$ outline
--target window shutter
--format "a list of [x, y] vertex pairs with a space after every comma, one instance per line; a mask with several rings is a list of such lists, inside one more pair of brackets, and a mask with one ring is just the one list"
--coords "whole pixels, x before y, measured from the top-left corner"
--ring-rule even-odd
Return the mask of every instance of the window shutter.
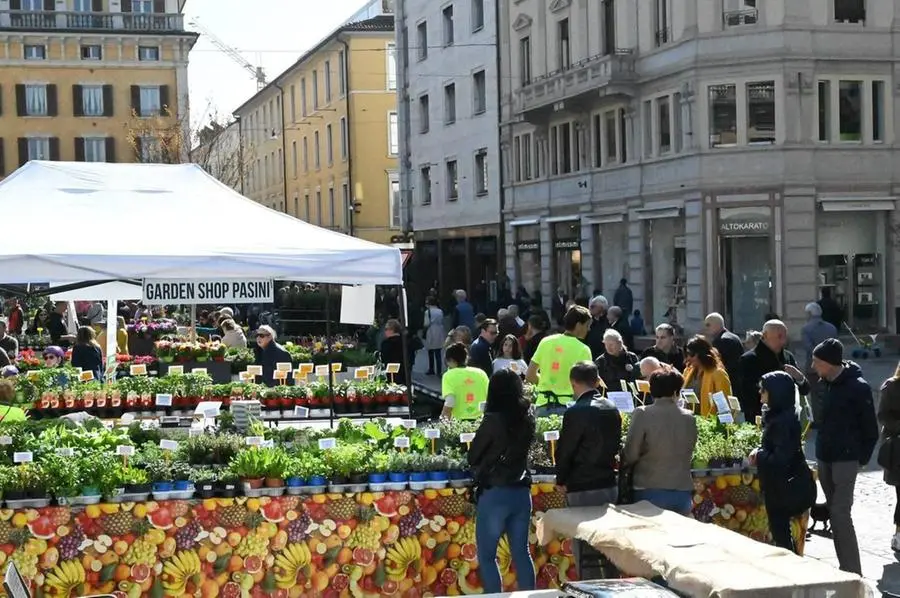
[[131, 85], [131, 106], [132, 110], [136, 115], [140, 116], [141, 112], [141, 100], [140, 87], [136, 85]]
[[126, 13], [131, 13], [132, 11], [132, 4], [131, 0], [121, 0], [121, 12]]
[[163, 14], [166, 12], [165, 5], [165, 0], [154, 0], [153, 7], [154, 5], [154, 13]]
[[114, 116], [114, 106], [113, 85], [103, 85], [103, 115], [109, 117]]
[[0, 176], [5, 175], [5, 166], [4, 149], [3, 138], [0, 138]]
[[73, 85], [72, 89], [73, 91], [73, 115], [76, 117], [80, 117], [84, 116], [83, 95], [83, 87], [80, 85]]
[[51, 137], [49, 141], [50, 161], [60, 161], [60, 140], [56, 137]]
[[163, 85], [159, 87], [160, 107], [160, 115], [165, 116], [170, 115], [174, 115], [175, 111], [170, 109], [169, 104], [170, 100], [169, 95], [169, 85]]
[[103, 12], [103, 0], [92, 0], [92, 11], [95, 12]]
[[0, 86], [0, 116], [2, 116], [3, 110], [3, 88], [1, 84]]
[[107, 137], [105, 140], [105, 146], [106, 162], [110, 163], [114, 163], [116, 159], [115, 155], [116, 141], [114, 137]]
[[57, 85], [53, 84], [48, 84], [46, 87], [48, 116], [57, 116], [58, 114]]
[[18, 84], [15, 86], [16, 97], [17, 115], [21, 117], [26, 115], [26, 89], [24, 85]]
[[21, 136], [18, 141], [19, 167], [27, 163], [29, 159], [28, 152], [28, 139]]
[[84, 138], [80, 137], [76, 137], [74, 141], [75, 143], [75, 161], [80, 162], [85, 162], [85, 142]]
[[135, 152], [135, 162], [143, 162], [142, 157], [143, 151], [143, 141], [141, 137], [136, 137], [134, 146]]
[[43, 5], [43, 7], [44, 11], [48, 11], [50, 12], [54, 11], [56, 2], [54, 1], [56, 0], [44, 0]]

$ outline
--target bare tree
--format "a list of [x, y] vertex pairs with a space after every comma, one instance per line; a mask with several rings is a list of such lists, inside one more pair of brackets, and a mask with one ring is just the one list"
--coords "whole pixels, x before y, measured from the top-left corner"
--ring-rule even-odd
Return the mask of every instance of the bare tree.
[[238, 121], [228, 121], [214, 115], [205, 126], [198, 131], [193, 141], [190, 156], [191, 161], [199, 165], [221, 182], [235, 189], [240, 190], [242, 181], [247, 177], [253, 153], [246, 145], [246, 140], [242, 143]]
[[131, 120], [126, 124], [126, 140], [134, 151], [135, 161], [141, 163], [178, 164], [189, 161], [189, 128], [187, 122], [174, 116], [168, 107], [164, 107], [159, 114], [151, 117], [141, 117], [133, 110]]

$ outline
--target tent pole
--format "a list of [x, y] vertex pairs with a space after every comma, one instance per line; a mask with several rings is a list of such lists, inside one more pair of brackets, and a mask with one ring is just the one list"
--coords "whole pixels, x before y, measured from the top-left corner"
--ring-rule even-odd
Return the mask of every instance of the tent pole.
[[410, 363], [409, 357], [408, 330], [406, 298], [403, 285], [398, 285], [396, 288], [398, 298], [399, 312], [398, 316], [400, 320], [401, 327], [402, 356], [406, 380], [402, 380], [406, 387], [406, 391], [409, 408], [410, 416], [412, 412], [412, 368], [414, 364]]
[[108, 299], [107, 304], [106, 331], [106, 346], [103, 348], [106, 353], [106, 384], [114, 382], [117, 366], [117, 301], [113, 299]]
[[328, 371], [328, 379], [330, 403], [329, 412], [330, 429], [334, 429], [334, 374], [332, 371], [332, 358], [331, 303], [331, 285], [326, 283], [325, 288], [326, 297], [325, 302], [326, 330], [326, 355]]
[[195, 303], [190, 306], [190, 312], [191, 328], [190, 337], [192, 342], [197, 342], [197, 333], [196, 329], [197, 317], [197, 307]]

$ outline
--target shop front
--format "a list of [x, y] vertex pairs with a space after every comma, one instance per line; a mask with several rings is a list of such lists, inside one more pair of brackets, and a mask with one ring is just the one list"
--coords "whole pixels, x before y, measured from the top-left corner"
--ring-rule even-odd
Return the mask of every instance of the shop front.
[[656, 206], [635, 210], [634, 215], [643, 225], [645, 288], [649, 290], [650, 295], [643, 308], [643, 316], [648, 328], [646, 332], [650, 335], [653, 324], [668, 323], [676, 327], [683, 327], [686, 319], [686, 294], [687, 264], [684, 231], [684, 220], [680, 205], [671, 205], [667, 207]]
[[621, 279], [628, 278], [628, 232], [624, 213], [592, 217], [589, 221], [593, 227], [594, 248], [593, 271], [593, 279], [587, 282], [592, 286], [591, 291], [599, 291], [611, 301]]
[[773, 252], [771, 243], [772, 211], [770, 206], [724, 207], [718, 209], [718, 272], [722, 274], [716, 278], [714, 273], [709, 273], [710, 279], [717, 281], [718, 300], [713, 309], [722, 312], [730, 329], [739, 332], [759, 329], [773, 311], [774, 292], [773, 267]]
[[582, 283], [583, 279], [582, 274], [581, 229], [580, 220], [576, 217], [560, 220], [548, 219], [552, 227], [554, 285], [554, 291], [561, 288], [567, 297], [574, 298], [585, 296], [591, 289], [585, 290]]
[[542, 281], [541, 268], [540, 225], [538, 220], [531, 222], [518, 224], [513, 227], [515, 248], [516, 279], [519, 287], [523, 287], [533, 300], [541, 295], [541, 287]]

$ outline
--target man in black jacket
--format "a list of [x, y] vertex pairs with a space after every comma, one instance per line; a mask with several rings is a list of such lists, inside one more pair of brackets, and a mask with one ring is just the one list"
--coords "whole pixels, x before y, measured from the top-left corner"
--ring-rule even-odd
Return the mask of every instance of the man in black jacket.
[[471, 345], [469, 349], [469, 360], [468, 365], [482, 369], [487, 375], [490, 378], [493, 373], [493, 367], [492, 363], [494, 358], [493, 347], [498, 336], [498, 321], [489, 318], [481, 322], [479, 326], [480, 335]]
[[609, 307], [607, 299], [601, 295], [596, 295], [590, 301], [588, 307], [591, 313], [592, 319], [589, 331], [583, 342], [590, 347], [593, 361], [604, 353], [603, 336], [609, 326], [609, 322], [607, 318], [607, 311]]
[[812, 368], [825, 383], [821, 422], [816, 439], [816, 453], [819, 477], [829, 509], [836, 555], [841, 570], [862, 575], [858, 543], [851, 515], [855, 483], [859, 468], [868, 464], [878, 440], [879, 433], [871, 388], [862, 376], [861, 370], [855, 363], [843, 360], [843, 346], [837, 339], [826, 339], [813, 350]]
[[759, 383], [763, 375], [773, 371], [785, 371], [793, 378], [801, 395], [808, 395], [810, 391], [809, 383], [797, 366], [796, 360], [792, 353], [785, 349], [788, 342], [788, 333], [786, 325], [781, 320], [770, 320], [763, 325], [762, 338], [756, 348], [745, 353], [740, 359], [739, 364], [740, 372], [739, 385], [733, 384], [733, 388], [740, 388], [738, 398], [747, 423], [754, 423], [757, 416], [761, 415], [761, 408]]
[[[575, 364], [570, 371], [570, 381], [576, 401], [565, 413], [556, 452], [557, 483], [566, 488], [568, 506], [598, 506], [615, 502], [617, 498], [617, 479], [615, 469], [616, 460], [621, 448], [621, 417], [614, 403], [602, 396], [597, 389], [599, 378], [597, 367], [593, 362], [583, 361]], [[577, 569], [580, 564], [581, 548], [577, 542], [572, 546]]]
[[[744, 352], [744, 345], [740, 338], [725, 327], [725, 322], [722, 315], [714, 312], [709, 314], [705, 319], [704, 324], [705, 333], [707, 338], [718, 352], [728, 375], [733, 389], [741, 386], [740, 380], [741, 372], [739, 363]], [[754, 380], [754, 384], [758, 384], [758, 380]]]

